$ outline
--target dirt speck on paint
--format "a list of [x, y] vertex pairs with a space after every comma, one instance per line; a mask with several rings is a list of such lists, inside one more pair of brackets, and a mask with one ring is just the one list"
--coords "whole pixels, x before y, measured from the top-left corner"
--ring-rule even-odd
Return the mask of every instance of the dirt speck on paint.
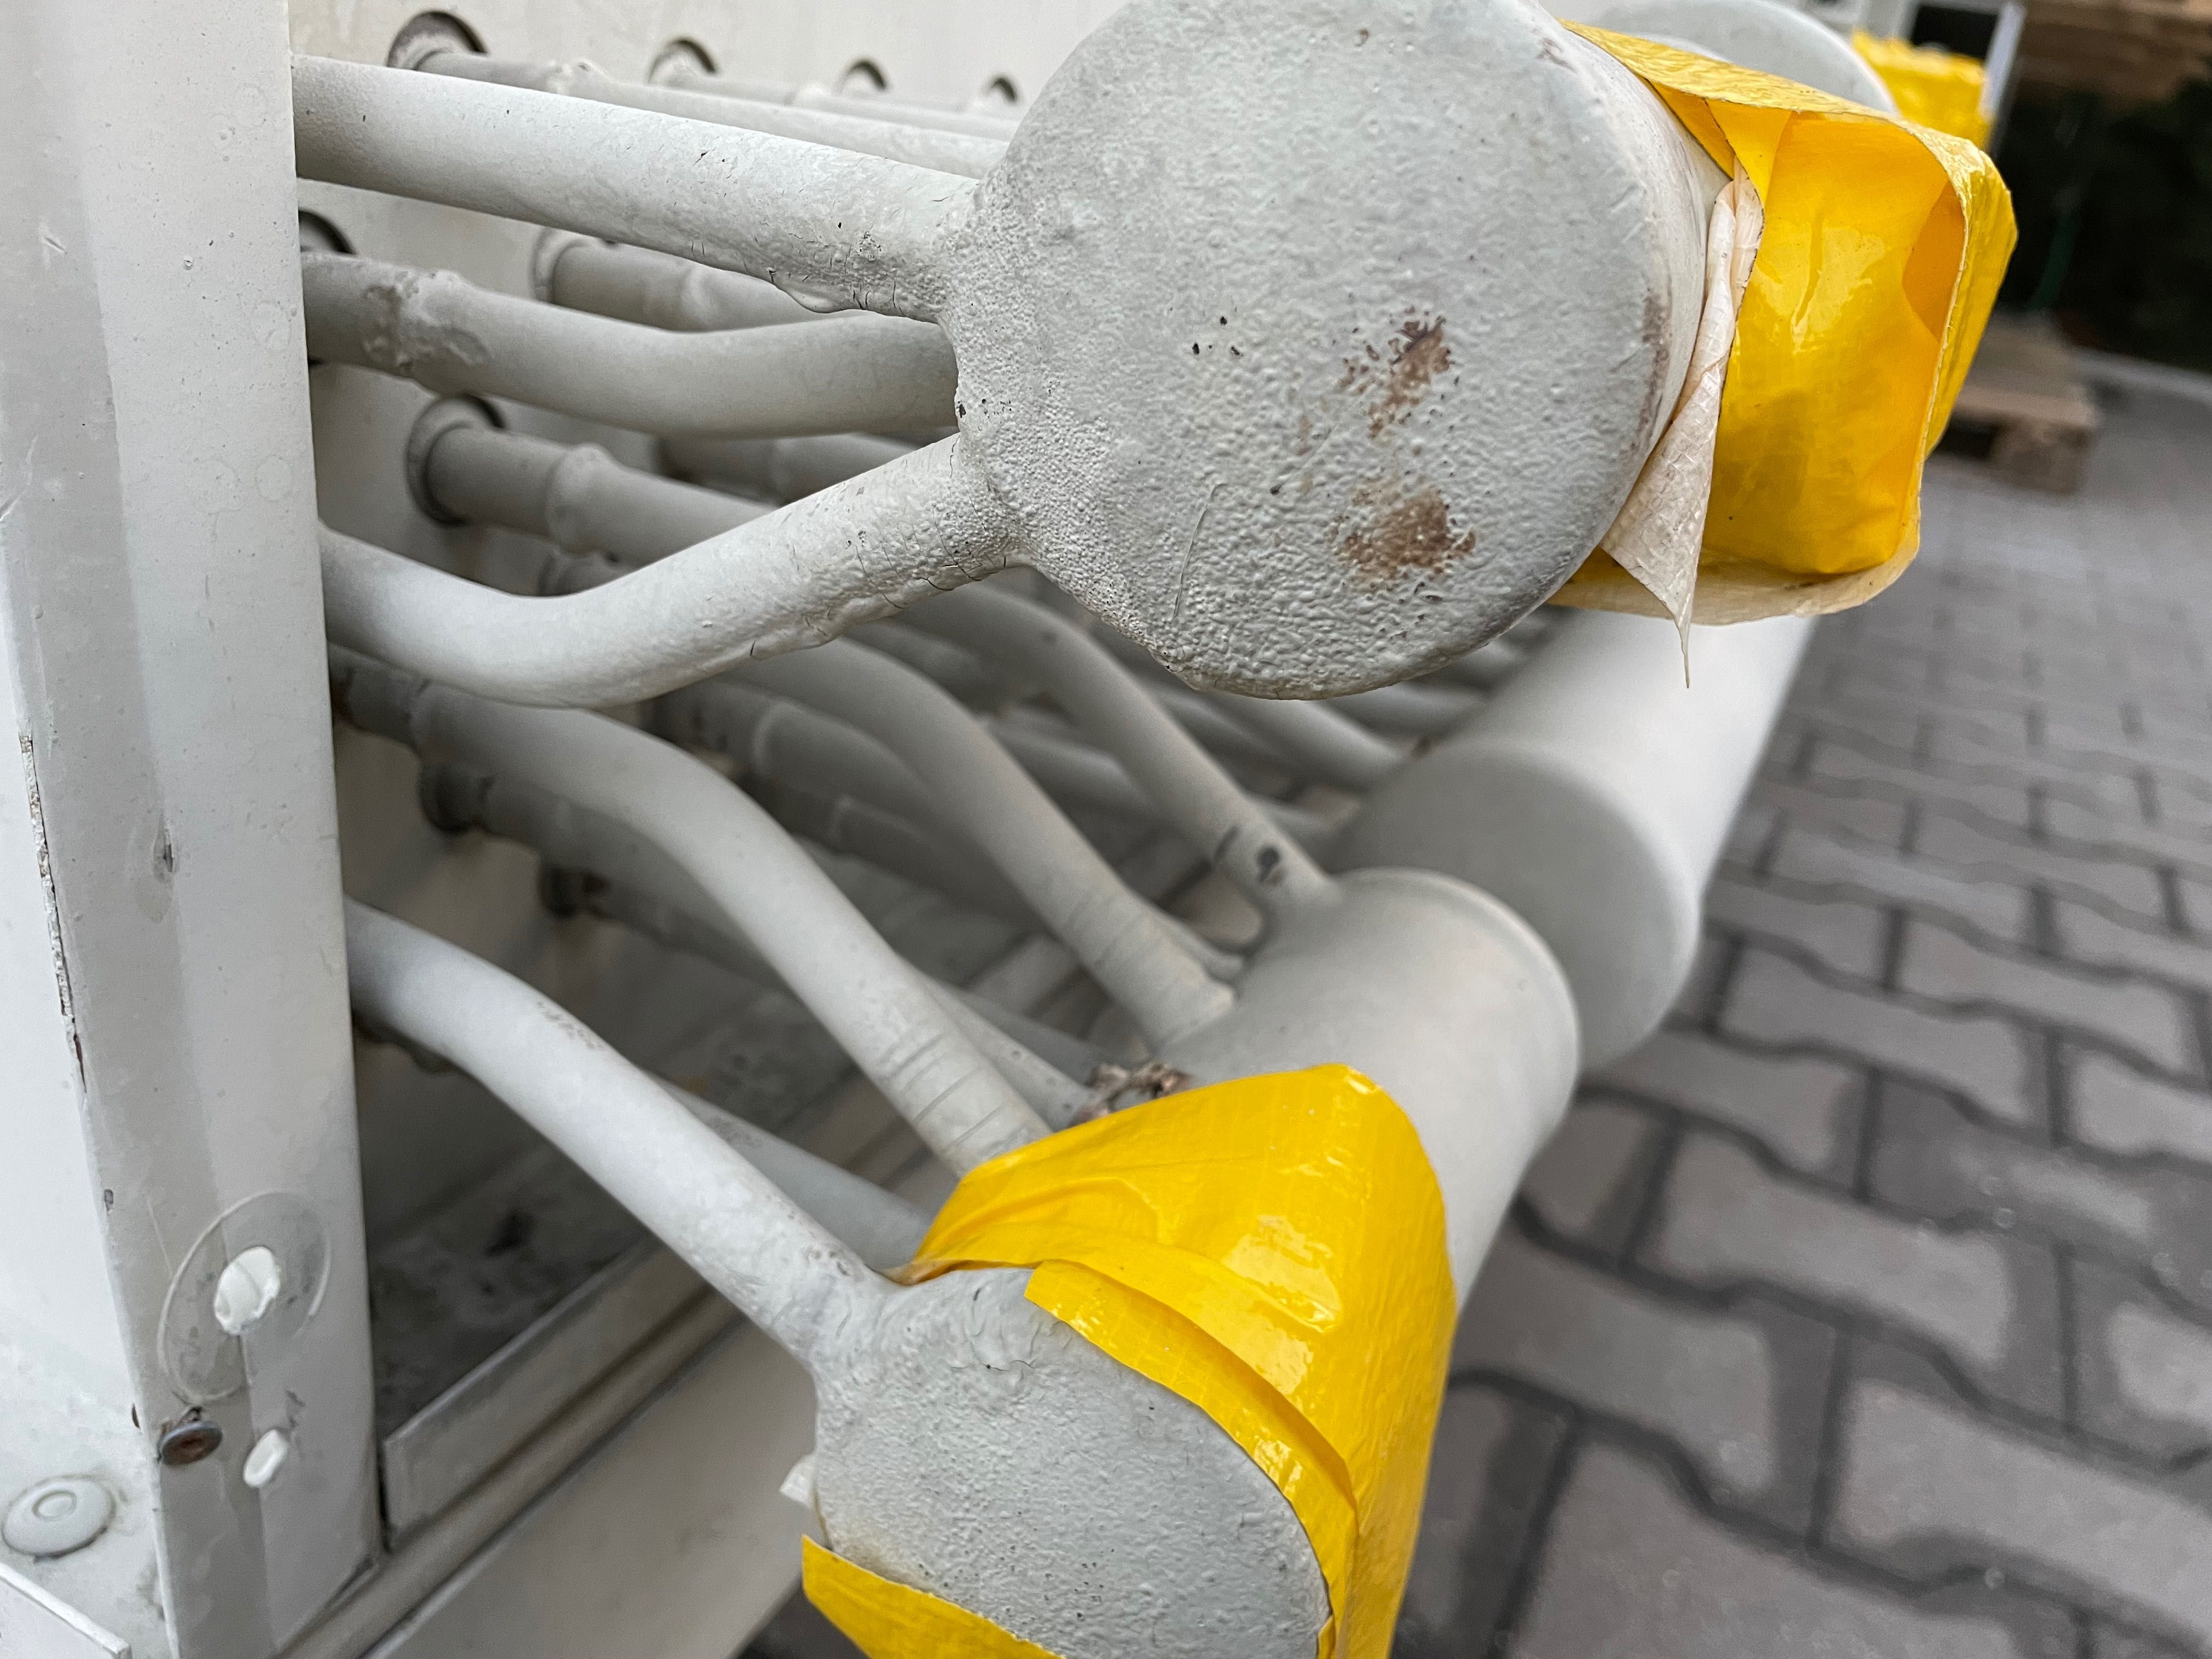
[[1407, 420], [1427, 394], [1435, 380], [1449, 368], [1453, 359], [1445, 336], [1445, 320], [1442, 316], [1426, 317], [1410, 314], [1379, 349], [1370, 343], [1346, 360], [1338, 390], [1353, 392], [1367, 399], [1370, 435], [1379, 439], [1387, 429]]

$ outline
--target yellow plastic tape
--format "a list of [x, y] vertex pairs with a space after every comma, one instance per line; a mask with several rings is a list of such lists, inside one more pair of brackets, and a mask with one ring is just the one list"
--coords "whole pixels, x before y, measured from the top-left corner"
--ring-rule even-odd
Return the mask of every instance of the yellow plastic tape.
[[1056, 1659], [1048, 1650], [1015, 1637], [982, 1616], [927, 1593], [884, 1579], [805, 1538], [802, 1539], [804, 1585], [810, 1601], [871, 1659]]
[[[1413, 1127], [1387, 1093], [1350, 1068], [1333, 1066], [1233, 1082], [1166, 1097], [1009, 1152], [964, 1177], [902, 1277], [911, 1283], [963, 1268], [1032, 1267], [1027, 1297], [1113, 1357], [1198, 1406], [1255, 1459], [1290, 1502], [1313, 1546], [1332, 1603], [1316, 1659], [1386, 1659], [1413, 1550], [1456, 1310], [1439, 1189]], [[956, 1653], [1030, 1659], [1041, 1651], [966, 1609], [884, 1580], [819, 1547], [808, 1551], [805, 1584], [814, 1603], [872, 1659], [927, 1659]]]
[[[1725, 173], [1741, 167], [1764, 203], [1765, 228], [1739, 317], [1721, 408], [1711, 491], [1695, 595], [1695, 620], [1711, 623], [1835, 611], [1863, 602], [1896, 580], [1918, 549], [1920, 480], [1988, 319], [2015, 235], [2009, 198], [1990, 159], [1972, 143], [1804, 87], [1650, 41], [1569, 24], [1647, 82]], [[1562, 604], [1663, 615], [1657, 601], [1607, 556], [1594, 554], [1557, 597]]]
[[1899, 39], [1875, 37], [1863, 31], [1854, 32], [1853, 46], [1878, 75], [1898, 103], [1900, 114], [1908, 120], [1985, 148], [1991, 130], [1991, 120], [1982, 106], [1986, 79], [1982, 61], [1934, 46], [1917, 46]]

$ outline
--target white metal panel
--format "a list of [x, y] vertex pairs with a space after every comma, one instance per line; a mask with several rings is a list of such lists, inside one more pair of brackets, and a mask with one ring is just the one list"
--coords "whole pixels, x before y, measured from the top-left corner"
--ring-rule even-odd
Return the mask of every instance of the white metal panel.
[[5, 1565], [0, 1562], [0, 1651], [12, 1659], [130, 1659], [130, 1645]]
[[[137, 1416], [131, 1474], [150, 1472], [161, 1429], [199, 1403], [225, 1434], [214, 1457], [159, 1473], [158, 1514], [168, 1638], [177, 1653], [243, 1659], [268, 1652], [369, 1559], [375, 1550], [365, 1310], [337, 886], [295, 246], [283, 6], [264, 0], [218, 7], [12, 5], [0, 27], [0, 279], [36, 327], [16, 331], [0, 365], [0, 442], [9, 511], [0, 520], [19, 750], [40, 799], [61, 972], [71, 1007], [97, 1208]], [[173, 1275], [198, 1247], [217, 1257], [258, 1240], [222, 1231], [222, 1218], [250, 1200], [312, 1218], [329, 1263], [314, 1313], [295, 1334], [253, 1345], [244, 1388], [201, 1402], [163, 1358], [162, 1319]], [[237, 1479], [247, 1447], [274, 1427], [292, 1436], [288, 1471], [257, 1495]]]

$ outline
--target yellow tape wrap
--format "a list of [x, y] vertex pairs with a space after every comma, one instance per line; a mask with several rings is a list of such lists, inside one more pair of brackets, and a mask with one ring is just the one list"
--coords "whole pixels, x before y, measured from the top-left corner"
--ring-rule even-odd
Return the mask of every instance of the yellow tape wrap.
[[[902, 1276], [911, 1283], [962, 1268], [1034, 1267], [1027, 1296], [1117, 1359], [1195, 1404], [1247, 1451], [1287, 1498], [1315, 1548], [1334, 1610], [1316, 1659], [1386, 1659], [1413, 1547], [1455, 1314], [1440, 1191], [1414, 1129], [1390, 1097], [1355, 1071], [1334, 1066], [1233, 1082], [1168, 1097], [1020, 1148], [967, 1175]], [[817, 1548], [806, 1557], [809, 1598], [873, 1659], [916, 1659], [942, 1654], [1034, 1656], [1041, 1652], [969, 1612], [884, 1580]]]
[[[1725, 173], [1741, 166], [1765, 204], [1765, 230], [1741, 308], [1723, 397], [1694, 614], [1699, 623], [1829, 611], [1864, 602], [1900, 574], [1918, 547], [1920, 481], [1925, 456], [1941, 434], [1994, 301], [2015, 236], [2009, 197], [1989, 158], [1971, 143], [1784, 80], [1638, 39], [1569, 24], [1648, 82]], [[1564, 604], [1662, 614], [1656, 600], [1602, 553], [1593, 556], [1557, 597]]]
[[1905, 119], [1986, 147], [1992, 123], [1981, 106], [1986, 82], [1983, 62], [1936, 46], [1917, 46], [1899, 39], [1875, 37], [1863, 30], [1853, 33], [1853, 46], [1890, 90]]

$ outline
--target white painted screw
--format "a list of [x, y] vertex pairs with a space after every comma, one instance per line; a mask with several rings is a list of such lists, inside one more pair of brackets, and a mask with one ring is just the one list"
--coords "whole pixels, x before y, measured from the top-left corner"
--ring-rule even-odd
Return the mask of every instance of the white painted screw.
[[242, 1468], [242, 1478], [248, 1487], [258, 1490], [267, 1486], [288, 1463], [292, 1449], [289, 1437], [283, 1431], [272, 1429], [259, 1437], [248, 1452]]
[[214, 1292], [214, 1312], [219, 1326], [230, 1335], [242, 1335], [265, 1316], [283, 1291], [283, 1277], [281, 1266], [274, 1253], [265, 1246], [254, 1245], [240, 1253], [225, 1266], [218, 1278]]
[[0, 1527], [0, 1536], [9, 1548], [29, 1557], [46, 1558], [68, 1554], [92, 1542], [105, 1530], [113, 1514], [114, 1501], [104, 1486], [87, 1477], [60, 1477], [40, 1482], [21, 1492], [10, 1505]]

